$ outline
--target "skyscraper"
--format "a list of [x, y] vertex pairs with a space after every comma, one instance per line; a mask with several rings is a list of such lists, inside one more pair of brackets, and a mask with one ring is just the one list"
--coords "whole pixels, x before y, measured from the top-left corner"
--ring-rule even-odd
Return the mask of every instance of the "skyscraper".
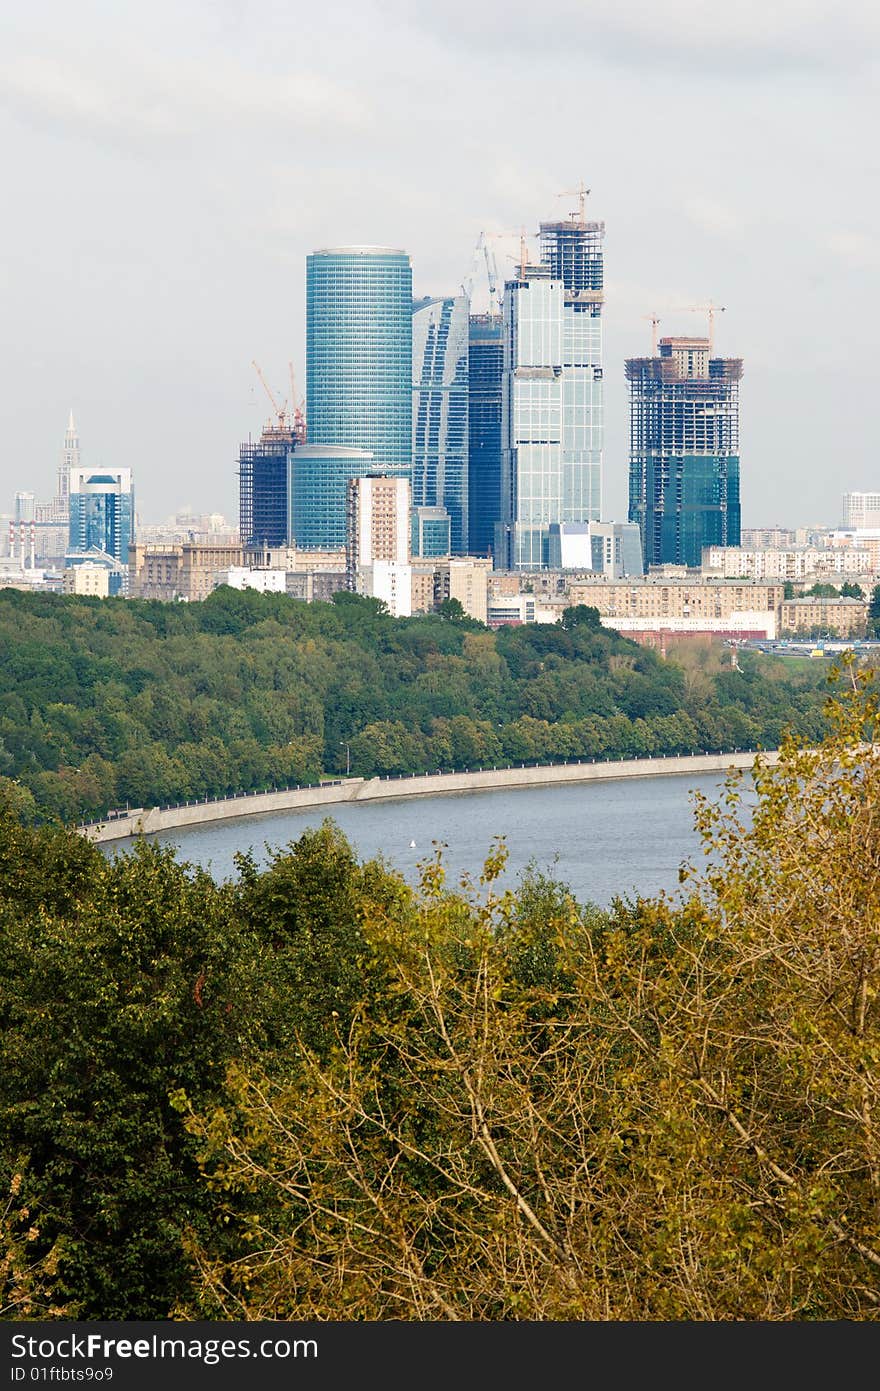
[[70, 477], [71, 470], [80, 467], [80, 444], [74, 421], [73, 411], [71, 408], [63, 447], [61, 463], [58, 468], [56, 498], [66, 506], [69, 495]]
[[412, 477], [412, 269], [406, 252], [385, 247], [355, 246], [313, 251], [307, 258], [306, 285], [308, 444], [330, 445], [371, 451], [376, 470]]
[[69, 545], [72, 552], [84, 552], [96, 549], [103, 552], [123, 566], [127, 566], [129, 546], [133, 539], [134, 521], [134, 496], [130, 469], [109, 470], [100, 467], [93, 469], [72, 467], [69, 476]]
[[289, 523], [288, 532], [290, 543], [300, 549], [327, 551], [344, 549], [346, 545], [347, 496], [350, 481], [373, 471], [375, 467], [371, 451], [334, 445], [310, 443], [296, 448], [290, 457], [289, 472]]
[[503, 307], [504, 358], [502, 404], [502, 465], [501, 520], [496, 528], [495, 567], [509, 569], [548, 567], [550, 523], [597, 521], [600, 516], [603, 430], [602, 411], [602, 329], [604, 224], [585, 220], [582, 196], [580, 209], [566, 221], [540, 224], [541, 261], [531, 265], [523, 255], [517, 278], [506, 282]]
[[280, 423], [266, 425], [258, 442], [249, 441], [240, 445], [239, 466], [240, 536], [245, 550], [285, 545], [288, 541], [288, 497], [290, 460], [295, 444], [294, 431]]
[[502, 421], [503, 333], [501, 315], [489, 313], [470, 316], [469, 327], [468, 417], [469, 444], [468, 455], [468, 498], [469, 552], [478, 555], [490, 555], [495, 541], [495, 526], [501, 519]]
[[626, 376], [630, 386], [631, 426], [629, 500], [629, 520], [639, 524], [645, 566], [673, 563], [699, 567], [703, 546], [739, 546], [740, 537], [739, 384], [743, 370], [742, 360], [712, 357], [710, 338], [661, 338], [658, 356], [626, 360]]
[[413, 418], [412, 495], [414, 507], [445, 507], [450, 517], [452, 552], [465, 555], [469, 549], [468, 484], [468, 299], [461, 296], [414, 301], [412, 325], [413, 363]]

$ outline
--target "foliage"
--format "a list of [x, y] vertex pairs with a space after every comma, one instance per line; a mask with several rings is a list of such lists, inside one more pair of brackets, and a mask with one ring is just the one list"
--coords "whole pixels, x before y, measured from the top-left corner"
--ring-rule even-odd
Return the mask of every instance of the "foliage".
[[232, 1068], [224, 1109], [206, 1114], [180, 1097], [209, 1175], [231, 1208], [250, 1203], [247, 1239], [232, 1261], [192, 1243], [202, 1276], [199, 1316], [263, 1318], [634, 1319], [875, 1319], [880, 1305], [880, 1143], [877, 1126], [880, 1037], [880, 754], [874, 741], [879, 705], [870, 678], [862, 674], [832, 710], [832, 734], [816, 752], [786, 741], [778, 766], [756, 765], [754, 815], [747, 817], [741, 780], [732, 778], [721, 805], [699, 804], [707, 867], [689, 873], [687, 898], [617, 903], [608, 917], [578, 907], [559, 887], [536, 882], [516, 895], [492, 891], [503, 854], [491, 857], [480, 886], [446, 894], [439, 861], [425, 867], [416, 921], [367, 913], [363, 930], [389, 974], [387, 998], [355, 1014], [328, 1053], [303, 1049], [292, 1071]]
[[668, 662], [602, 625], [594, 608], [573, 605], [559, 625], [531, 625], [492, 632], [456, 612], [394, 620], [378, 601], [343, 592], [326, 605], [222, 587], [203, 603], [187, 605], [0, 591], [0, 801], [26, 820], [100, 818], [110, 807], [159, 805], [308, 782], [345, 771], [349, 745], [351, 774], [365, 776], [526, 762], [688, 753], [698, 749], [774, 747], [788, 724], [809, 739], [821, 732], [821, 676], [814, 672], [795, 674], [766, 658], [758, 668], [745, 654], [733, 688], [711, 663], [696, 684], [683, 677], [676, 655]]

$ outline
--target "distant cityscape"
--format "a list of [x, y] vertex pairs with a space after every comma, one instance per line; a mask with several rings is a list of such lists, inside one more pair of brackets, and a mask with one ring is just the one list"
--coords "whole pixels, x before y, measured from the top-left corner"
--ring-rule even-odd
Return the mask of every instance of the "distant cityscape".
[[[715, 303], [685, 307], [706, 316], [706, 335], [658, 337], [659, 316], [651, 313], [652, 353], [625, 361], [630, 413], [629, 498], [627, 519], [603, 517], [604, 418], [604, 223], [586, 217], [587, 189], [580, 185], [577, 208], [565, 219], [540, 222], [537, 257], [522, 235], [516, 271], [501, 284], [490, 236], [480, 235], [471, 275], [454, 295], [414, 298], [411, 257], [396, 247], [346, 246], [315, 250], [306, 257], [306, 387], [298, 398], [292, 366], [288, 395], [280, 401], [254, 362], [270, 411], [261, 435], [238, 446], [239, 517], [183, 513], [151, 527], [138, 522], [131, 469], [83, 465], [74, 412], [69, 415], [52, 499], [17, 490], [0, 534], [0, 587], [195, 602], [222, 584], [322, 601], [343, 589], [382, 601], [394, 616], [456, 608], [493, 628], [507, 623], [556, 622], [572, 603], [594, 606], [605, 624], [658, 647], [691, 636], [774, 639], [785, 633], [850, 637], [866, 633], [870, 595], [880, 575], [880, 493], [844, 493], [840, 520], [811, 529], [741, 527], [739, 405], [744, 360], [714, 355]], [[486, 274], [488, 311], [472, 312], [477, 265]]]

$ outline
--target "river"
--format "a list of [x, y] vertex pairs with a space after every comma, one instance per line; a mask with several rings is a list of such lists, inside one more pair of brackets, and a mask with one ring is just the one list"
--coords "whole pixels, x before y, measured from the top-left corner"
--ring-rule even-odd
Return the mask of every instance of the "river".
[[[578, 899], [606, 906], [615, 895], [673, 893], [679, 888], [678, 869], [684, 859], [701, 859], [699, 842], [693, 826], [692, 788], [714, 797], [724, 782], [721, 774], [713, 773], [455, 794], [274, 813], [183, 828], [149, 837], [179, 847], [179, 858], [208, 868], [217, 880], [235, 876], [234, 853], [252, 848], [260, 864], [267, 862], [270, 848], [282, 847], [325, 819], [329, 812], [363, 859], [381, 854], [411, 882], [418, 880], [419, 867], [442, 843], [449, 884], [466, 874], [476, 878], [494, 837], [503, 835], [510, 855], [502, 884], [511, 886], [530, 863], [568, 884]], [[121, 840], [102, 846], [109, 855], [130, 848], [132, 840]]]

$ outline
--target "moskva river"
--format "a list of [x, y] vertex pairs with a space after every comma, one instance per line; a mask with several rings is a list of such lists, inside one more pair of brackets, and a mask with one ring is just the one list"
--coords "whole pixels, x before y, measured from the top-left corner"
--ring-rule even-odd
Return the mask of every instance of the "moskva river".
[[[355, 804], [253, 816], [160, 833], [150, 839], [179, 846], [179, 858], [206, 867], [218, 880], [235, 876], [234, 853], [251, 849], [263, 865], [272, 850], [296, 840], [306, 829], [320, 825], [329, 813], [363, 859], [381, 855], [411, 882], [418, 880], [419, 867], [441, 844], [449, 884], [455, 884], [463, 874], [477, 878], [495, 837], [504, 837], [510, 857], [502, 885], [513, 885], [529, 863], [568, 884], [578, 899], [606, 906], [615, 895], [673, 893], [679, 889], [679, 868], [684, 860], [702, 862], [700, 843], [694, 830], [692, 788], [714, 798], [724, 783], [721, 775], [712, 773], [445, 795]], [[109, 855], [131, 847], [131, 839], [102, 846]]]

